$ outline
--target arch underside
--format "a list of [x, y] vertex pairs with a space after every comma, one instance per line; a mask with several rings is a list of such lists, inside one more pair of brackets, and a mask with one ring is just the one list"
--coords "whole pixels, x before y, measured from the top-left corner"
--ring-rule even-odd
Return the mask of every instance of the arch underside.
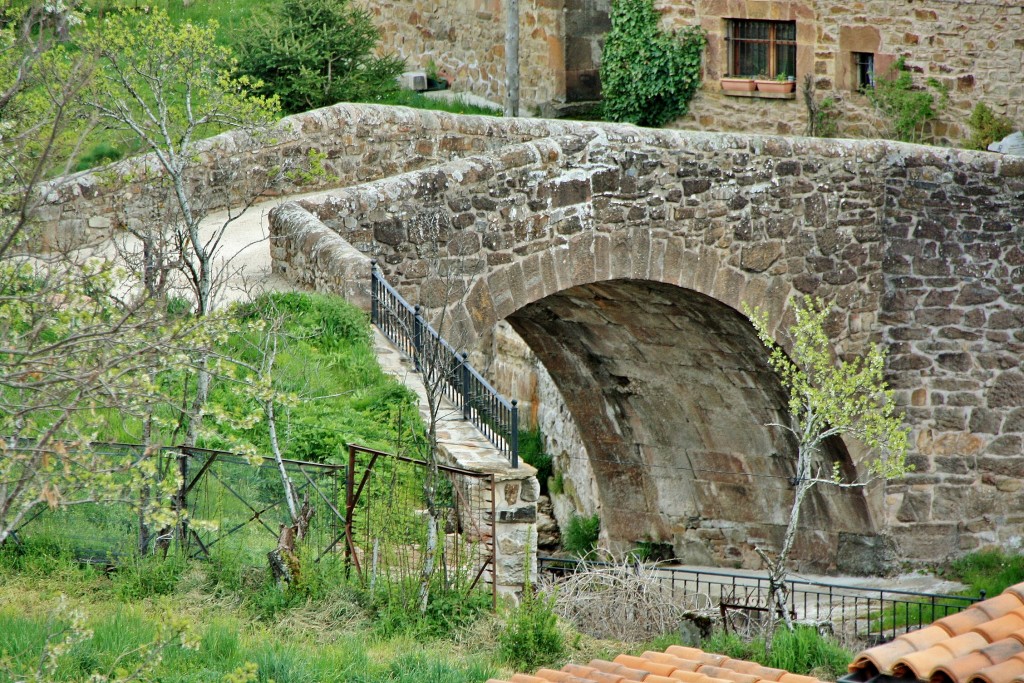
[[[765, 426], [786, 421], [785, 395], [767, 363], [767, 354], [749, 322], [734, 309], [695, 291], [657, 282], [621, 279], [572, 287], [522, 307], [507, 319], [547, 368], [578, 425], [600, 496], [602, 534], [613, 550], [623, 551], [642, 541], [672, 544], [676, 557], [696, 563], [758, 566], [754, 547], [779, 548], [793, 498], [791, 483], [796, 444], [781, 428]], [[834, 569], [841, 534], [872, 535], [871, 517], [862, 491], [832, 489], [811, 494], [805, 503], [795, 556], [799, 567], [824, 571]], [[843, 444], [836, 440], [821, 456], [824, 467], [837, 460], [849, 471], [852, 466]]]

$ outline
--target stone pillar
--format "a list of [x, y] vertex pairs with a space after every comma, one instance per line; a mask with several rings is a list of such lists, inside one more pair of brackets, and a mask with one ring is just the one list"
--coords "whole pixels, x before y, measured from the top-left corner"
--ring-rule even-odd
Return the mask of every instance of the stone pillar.
[[518, 469], [508, 468], [495, 476], [495, 571], [492, 577], [496, 584], [499, 595], [505, 595], [517, 599], [522, 590], [528, 567], [531, 583], [537, 579], [537, 503], [540, 491], [535, 468], [522, 463]]

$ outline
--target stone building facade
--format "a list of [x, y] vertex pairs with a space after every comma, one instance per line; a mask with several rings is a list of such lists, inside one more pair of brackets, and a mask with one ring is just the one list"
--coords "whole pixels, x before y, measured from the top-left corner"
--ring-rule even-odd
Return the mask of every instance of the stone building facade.
[[[924, 141], [955, 145], [969, 134], [966, 122], [972, 107], [979, 101], [1024, 126], [1024, 5], [1014, 0], [925, 0], [917, 2], [814, 0], [654, 0], [667, 28], [700, 25], [708, 34], [703, 87], [693, 103], [691, 114], [675, 125], [690, 129], [776, 134], [805, 134], [808, 114], [800, 90], [786, 97], [730, 96], [722, 91], [719, 78], [733, 70], [730, 65], [743, 29], [795, 32], [795, 75], [798, 86], [809, 74], [819, 100], [830, 96], [835, 102], [840, 136], [885, 137], [889, 123], [877, 116], [869, 99], [858, 90], [870, 71], [885, 76], [897, 58], [903, 57], [918, 85], [933, 77], [948, 90], [948, 104], [937, 119], [922, 131]], [[385, 0], [369, 4], [384, 37], [385, 48], [406, 58], [410, 66], [422, 68], [430, 58], [455, 74], [455, 87], [500, 100], [504, 95], [504, 3], [497, 0]], [[598, 97], [601, 38], [608, 29], [610, 0], [521, 0], [521, 94], [523, 105], [548, 115], [557, 111], [560, 105]], [[765, 52], [777, 49], [766, 36]], [[764, 70], [775, 76], [774, 63]]]

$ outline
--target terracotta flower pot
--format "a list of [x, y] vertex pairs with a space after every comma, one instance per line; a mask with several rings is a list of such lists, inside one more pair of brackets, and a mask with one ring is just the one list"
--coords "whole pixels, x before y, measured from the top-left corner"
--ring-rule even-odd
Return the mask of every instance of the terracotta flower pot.
[[720, 81], [722, 89], [728, 91], [752, 92], [756, 89], [756, 83], [752, 78], [730, 77], [722, 77]]
[[757, 91], [772, 93], [787, 93], [794, 92], [795, 88], [795, 81], [760, 80], [755, 80]]

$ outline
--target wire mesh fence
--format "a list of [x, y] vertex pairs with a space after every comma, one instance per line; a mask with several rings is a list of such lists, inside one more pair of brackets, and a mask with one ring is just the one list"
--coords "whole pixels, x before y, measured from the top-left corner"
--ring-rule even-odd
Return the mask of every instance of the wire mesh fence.
[[348, 496], [347, 556], [365, 584], [388, 593], [388, 600], [410, 606], [423, 599], [426, 591], [437, 589], [466, 594], [483, 585], [491, 584], [492, 602], [496, 599], [492, 578], [494, 562], [494, 475], [440, 465], [350, 445], [351, 490]]
[[[323, 464], [261, 457], [252, 458], [225, 451], [193, 448], [163, 448], [144, 456], [140, 445], [96, 443], [88, 445], [89, 452], [133, 464], [147, 457], [155, 464], [151, 490], [158, 490], [163, 479], [175, 477], [176, 507], [182, 513], [176, 525], [150, 530], [148, 549], [161, 548], [202, 559], [226, 552], [245, 565], [266, 565], [268, 553], [277, 549], [283, 527], [293, 523], [286, 503], [281, 467], [292, 482], [298, 503], [311, 506], [313, 513], [301, 546], [307, 557], [317, 562], [329, 556], [342, 559], [370, 589], [385, 591], [388, 601], [413, 606], [431, 591], [466, 594], [489, 584], [494, 603], [494, 476], [351, 445], [346, 465]], [[134, 499], [41, 509], [18, 528], [15, 541], [31, 538], [62, 545], [84, 561], [113, 564], [140, 551], [141, 518], [138, 511], [146, 491], [134, 490]]]
[[[184, 501], [182, 523], [173, 528], [151, 529], [148, 535], [157, 546], [174, 546], [194, 557], [208, 556], [215, 548], [234, 551], [250, 564], [264, 564], [267, 553], [276, 548], [281, 526], [290, 522], [280, 470], [275, 459], [264, 457], [249, 458], [229, 452], [203, 449], [162, 448], [144, 457], [155, 464], [150, 490], [157, 490], [167, 477], [181, 477], [176, 488]], [[139, 551], [142, 526], [139, 511], [147, 491], [136, 490], [123, 500], [52, 508], [42, 507], [16, 529], [16, 540], [36, 539], [63, 546], [83, 561], [110, 563]], [[284, 460], [282, 464], [295, 487], [299, 500], [307, 500], [314, 510], [305, 544], [320, 556], [341, 545], [345, 524], [343, 516], [346, 466]], [[94, 443], [87, 446], [88, 451], [115, 461], [141, 462], [145, 448], [137, 444]], [[127, 476], [114, 470], [111, 476]]]

